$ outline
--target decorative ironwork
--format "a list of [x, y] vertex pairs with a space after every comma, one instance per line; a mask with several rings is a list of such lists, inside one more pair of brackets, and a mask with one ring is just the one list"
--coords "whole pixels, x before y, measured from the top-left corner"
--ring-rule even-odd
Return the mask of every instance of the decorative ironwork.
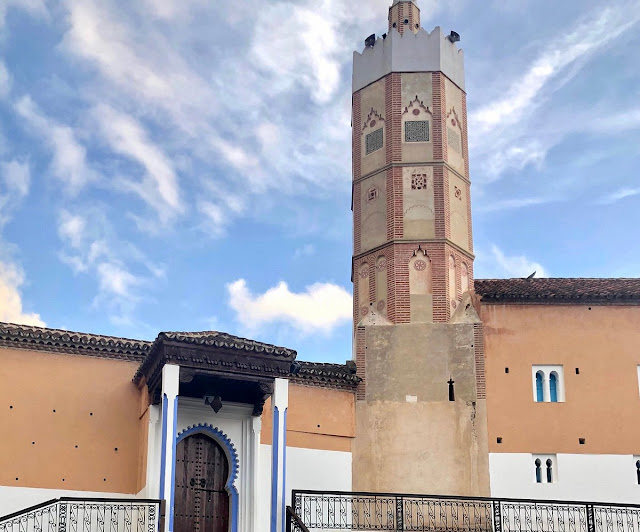
[[429, 121], [424, 120], [422, 121], [405, 121], [405, 142], [429, 142]]
[[0, 532], [105, 532], [105, 523], [109, 532], [132, 532], [134, 522], [136, 525], [136, 532], [153, 532], [158, 530], [161, 501], [149, 499], [95, 499], [61, 498], [52, 500], [0, 518]]
[[383, 146], [383, 128], [380, 128], [368, 134], [365, 137], [365, 154], [367, 155], [382, 148]]
[[490, 532], [640, 532], [640, 505], [633, 505], [564, 501], [526, 500], [437, 496], [402, 494], [349, 492], [325, 492], [293, 490], [292, 505], [287, 514], [287, 531], [371, 531]]

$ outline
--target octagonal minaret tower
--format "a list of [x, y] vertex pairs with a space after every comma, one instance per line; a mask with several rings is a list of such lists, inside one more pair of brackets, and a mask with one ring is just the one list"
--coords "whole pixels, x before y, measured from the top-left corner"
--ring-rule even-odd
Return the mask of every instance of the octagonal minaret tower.
[[[484, 382], [481, 324], [470, 302], [473, 288], [473, 252], [463, 51], [456, 47], [457, 34], [445, 35], [439, 27], [429, 33], [420, 26], [420, 11], [414, 0], [394, 0], [388, 12], [389, 33], [377, 39], [368, 39], [363, 53], [353, 52], [352, 117], [354, 250], [352, 268], [354, 288], [354, 349], [358, 372], [363, 380], [357, 395], [358, 436], [354, 460], [354, 488], [375, 491], [405, 491], [477, 494], [488, 492]], [[393, 483], [397, 470], [385, 472], [375, 458], [385, 454], [397, 464], [412, 456], [431, 456], [409, 465], [403, 485]], [[464, 463], [465, 473], [455, 481], [436, 482], [438, 465]], [[425, 435], [408, 445], [405, 435], [416, 429], [416, 423], [438, 433], [439, 442]], [[394, 443], [383, 438], [379, 429], [394, 426], [406, 441]]]

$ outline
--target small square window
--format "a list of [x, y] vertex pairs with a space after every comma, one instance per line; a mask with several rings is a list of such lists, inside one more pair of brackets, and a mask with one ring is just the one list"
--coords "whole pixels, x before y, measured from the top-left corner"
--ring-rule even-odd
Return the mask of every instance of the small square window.
[[411, 178], [411, 188], [414, 190], [418, 190], [427, 189], [428, 179], [426, 174], [413, 174]]
[[366, 155], [367, 155], [382, 148], [383, 146], [383, 128], [379, 128], [365, 136], [365, 151]]
[[371, 187], [367, 192], [367, 201], [372, 201], [378, 198], [379, 194], [379, 191], [377, 187]]
[[405, 121], [405, 142], [429, 142], [429, 121]]

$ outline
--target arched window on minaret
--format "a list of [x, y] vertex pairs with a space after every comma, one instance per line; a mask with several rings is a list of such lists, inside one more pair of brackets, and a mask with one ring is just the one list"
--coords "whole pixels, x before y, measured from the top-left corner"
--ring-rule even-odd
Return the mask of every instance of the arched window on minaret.
[[456, 279], [457, 279], [456, 262], [454, 256], [450, 254], [448, 262], [448, 276], [449, 296], [451, 308], [451, 312], [455, 311], [457, 304]]
[[424, 250], [419, 247], [410, 260], [408, 265], [409, 271], [410, 306], [411, 322], [429, 322], [433, 321], [433, 291], [432, 268], [431, 260]]
[[462, 262], [461, 267], [461, 290], [462, 294], [463, 294], [469, 291], [469, 271], [466, 262]]
[[387, 316], [387, 262], [385, 256], [379, 256], [376, 262], [376, 308], [377, 312], [383, 315]]
[[369, 310], [369, 305], [370, 301], [369, 290], [370, 279], [369, 278], [369, 267], [368, 263], [363, 263], [358, 270], [358, 296], [359, 318], [366, 316]]

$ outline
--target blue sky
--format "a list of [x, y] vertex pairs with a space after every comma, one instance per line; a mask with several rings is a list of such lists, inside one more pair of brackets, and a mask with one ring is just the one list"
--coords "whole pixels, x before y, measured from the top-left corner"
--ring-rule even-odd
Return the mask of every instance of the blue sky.
[[[198, 0], [3, 0], [0, 6], [0, 320], [152, 340], [160, 330], [220, 330], [296, 348], [303, 360], [343, 361], [351, 356], [350, 74], [352, 53], [369, 33], [386, 31], [387, 0], [212, 1]], [[466, 60], [476, 278], [525, 276], [535, 270], [546, 276], [637, 276], [640, 254], [635, 235], [640, 224], [640, 59], [640, 5], [637, 1], [541, 0], [421, 0], [422, 23], [429, 30], [437, 25], [460, 32]]]

